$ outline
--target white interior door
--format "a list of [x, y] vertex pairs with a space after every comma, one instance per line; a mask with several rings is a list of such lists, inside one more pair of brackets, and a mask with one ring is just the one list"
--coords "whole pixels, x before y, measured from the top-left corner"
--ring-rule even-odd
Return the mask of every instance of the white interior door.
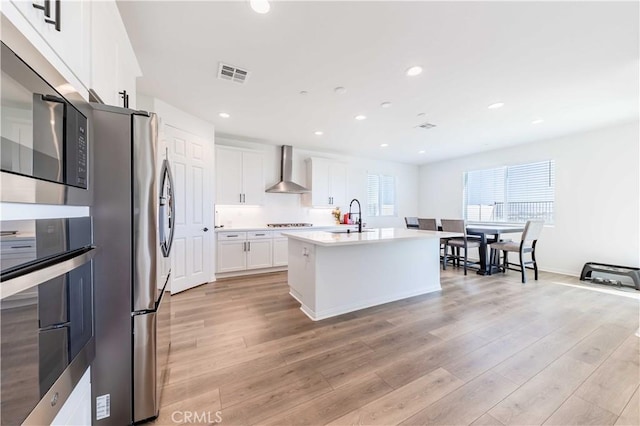
[[210, 277], [211, 253], [211, 237], [214, 228], [210, 222], [212, 206], [210, 182], [211, 164], [211, 148], [209, 142], [197, 136], [165, 124], [164, 131], [174, 180], [175, 218], [175, 234], [170, 257], [172, 268], [171, 290], [172, 294], [206, 283]]

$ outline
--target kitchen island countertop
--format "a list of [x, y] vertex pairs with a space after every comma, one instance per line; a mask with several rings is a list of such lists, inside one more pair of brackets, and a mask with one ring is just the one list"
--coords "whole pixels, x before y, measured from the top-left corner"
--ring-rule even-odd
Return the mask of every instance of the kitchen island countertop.
[[355, 232], [345, 233], [337, 233], [318, 230], [312, 230], [298, 231], [294, 233], [282, 232], [283, 236], [309, 243], [322, 246], [339, 246], [359, 244], [382, 243], [403, 240], [462, 237], [462, 233], [456, 233], [396, 228], [373, 228], [364, 230], [362, 233]]

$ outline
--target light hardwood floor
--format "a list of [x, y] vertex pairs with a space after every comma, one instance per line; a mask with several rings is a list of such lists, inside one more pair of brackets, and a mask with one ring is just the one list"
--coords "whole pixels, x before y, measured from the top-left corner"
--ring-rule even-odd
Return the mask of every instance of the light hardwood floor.
[[639, 300], [556, 284], [552, 282], [580, 283], [574, 278], [541, 272], [540, 280], [521, 285], [518, 272], [485, 277], [449, 269], [441, 275], [443, 291], [379, 306], [319, 322], [310, 321], [299, 309], [299, 304], [288, 295], [286, 272], [222, 280], [172, 296], [172, 346], [169, 375], [161, 397], [161, 414], [155, 424], [206, 423], [222, 419], [221, 425], [424, 424], [463, 425], [595, 424], [639, 425], [640, 339], [634, 334], [639, 326]]

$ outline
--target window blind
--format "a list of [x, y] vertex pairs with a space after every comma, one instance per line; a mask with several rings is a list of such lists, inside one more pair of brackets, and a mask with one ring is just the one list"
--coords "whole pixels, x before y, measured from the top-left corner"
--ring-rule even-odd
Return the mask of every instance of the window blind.
[[555, 164], [554, 160], [466, 172], [464, 182], [464, 206], [465, 218], [470, 221], [523, 223], [530, 219], [543, 219], [548, 223], [553, 223], [554, 217], [555, 173]]
[[395, 176], [375, 174], [369, 173], [367, 176], [367, 212], [369, 216], [396, 216]]

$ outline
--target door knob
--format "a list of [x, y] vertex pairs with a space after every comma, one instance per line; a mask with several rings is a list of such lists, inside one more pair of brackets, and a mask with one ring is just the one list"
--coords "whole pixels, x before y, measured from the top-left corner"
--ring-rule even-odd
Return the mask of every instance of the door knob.
[[210, 229], [206, 227], [202, 229], [204, 230], [202, 231], [206, 232]]

